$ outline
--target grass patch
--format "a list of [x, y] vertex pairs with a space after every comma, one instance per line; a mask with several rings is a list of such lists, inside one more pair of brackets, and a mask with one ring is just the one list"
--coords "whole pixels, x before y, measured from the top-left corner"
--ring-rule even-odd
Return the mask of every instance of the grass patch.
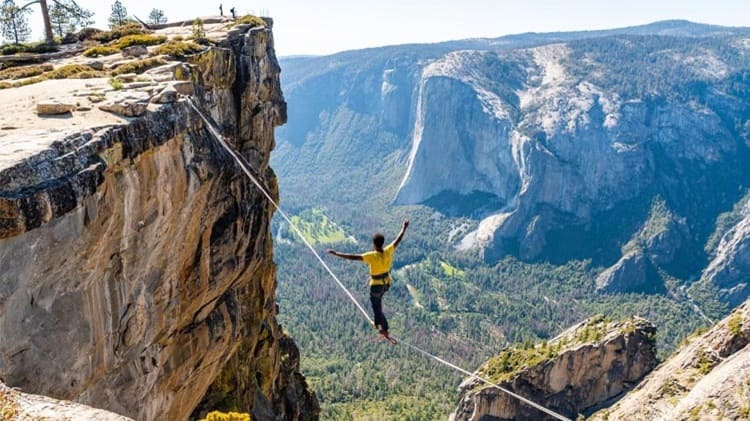
[[124, 64], [116, 68], [112, 73], [114, 75], [119, 75], [129, 73], [134, 73], [139, 74], [144, 72], [149, 69], [163, 65], [168, 62], [162, 58], [156, 57], [151, 57], [153, 58], [148, 58], [134, 61]]
[[106, 56], [118, 53], [120, 51], [118, 48], [109, 46], [103, 46], [99, 45], [101, 46], [97, 46], [87, 49], [83, 54], [84, 56], [89, 57], [93, 57]]
[[111, 44], [111, 46], [121, 49], [137, 45], [148, 46], [161, 44], [165, 42], [167, 38], [164, 36], [158, 36], [147, 34], [139, 34], [135, 35], [129, 35], [121, 38]]
[[187, 55], [191, 55], [203, 51], [204, 48], [197, 44], [192, 42], [173, 41], [160, 45], [162, 46], [157, 47], [153, 53], [155, 55], [167, 55], [176, 58], [182, 58]]
[[231, 27], [241, 24], [247, 24], [252, 26], [250, 27], [262, 26], [266, 26], [265, 22], [262, 18], [252, 15], [246, 15], [239, 18], [232, 23]]
[[25, 78], [30, 77], [37, 76], [49, 71], [53, 70], [53, 66], [48, 64], [42, 64], [44, 65], [39, 65], [19, 67], [10, 68], [5, 70], [0, 71], [0, 79], [12, 79], [12, 80]]
[[453, 266], [448, 263], [444, 261], [440, 261], [440, 265], [443, 272], [446, 276], [453, 277], [464, 278], [466, 273], [466, 272]]
[[[322, 209], [315, 208], [291, 217], [293, 223], [303, 234], [306, 240], [312, 244], [330, 244], [343, 242], [347, 240], [347, 236], [343, 229], [330, 219], [328, 217]], [[294, 236], [294, 232], [289, 234]]]

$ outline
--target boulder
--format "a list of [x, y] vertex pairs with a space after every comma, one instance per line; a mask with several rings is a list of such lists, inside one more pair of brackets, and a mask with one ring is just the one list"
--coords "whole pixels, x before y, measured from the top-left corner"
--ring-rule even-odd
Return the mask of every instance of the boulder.
[[171, 103], [175, 102], [177, 99], [179, 94], [176, 89], [172, 86], [166, 86], [161, 92], [154, 96], [151, 100], [152, 103], [156, 103], [160, 104]]
[[76, 108], [75, 105], [56, 101], [51, 101], [47, 102], [41, 102], [37, 103], [37, 114], [41, 116], [46, 115], [59, 115], [69, 113], [73, 111]]
[[104, 64], [100, 61], [93, 60], [88, 62], [84, 63], [84, 65], [90, 67], [95, 70], [99, 71], [104, 70]]
[[122, 57], [139, 57], [147, 55], [148, 51], [147, 47], [140, 45], [136, 45], [134, 46], [126, 47], [121, 50]]
[[109, 101], [100, 105], [99, 104], [99, 109], [127, 117], [135, 117], [143, 115], [147, 109], [148, 103], [140, 101], [128, 100], [121, 101]]

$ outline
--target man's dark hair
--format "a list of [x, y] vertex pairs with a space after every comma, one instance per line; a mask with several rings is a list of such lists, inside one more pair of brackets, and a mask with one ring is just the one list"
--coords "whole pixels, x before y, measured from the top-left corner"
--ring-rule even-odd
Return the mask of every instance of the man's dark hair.
[[376, 249], [378, 250], [382, 250], [384, 243], [385, 239], [383, 234], [379, 233], [375, 233], [373, 236], [373, 243]]

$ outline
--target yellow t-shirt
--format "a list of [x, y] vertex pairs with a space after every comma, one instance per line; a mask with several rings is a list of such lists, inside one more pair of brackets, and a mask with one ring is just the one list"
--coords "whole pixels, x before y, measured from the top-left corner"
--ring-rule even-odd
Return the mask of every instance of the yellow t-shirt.
[[[393, 243], [391, 243], [384, 248], [382, 252], [372, 251], [362, 254], [362, 260], [369, 265], [371, 275], [378, 275], [386, 273], [390, 271], [392, 264], [392, 260], [395, 247]], [[380, 284], [386, 283], [388, 282], [380, 282]], [[378, 280], [371, 280], [376, 281]]]

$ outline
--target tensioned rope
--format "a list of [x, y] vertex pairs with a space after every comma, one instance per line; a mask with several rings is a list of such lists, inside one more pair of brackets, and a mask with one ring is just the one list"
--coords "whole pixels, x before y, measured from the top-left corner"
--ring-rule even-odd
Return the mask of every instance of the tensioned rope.
[[[272, 197], [266, 188], [250, 170], [251, 166], [244, 157], [238, 154], [229, 146], [213, 124], [193, 102], [192, 98], [188, 98], [188, 102], [197, 113], [206, 123], [208, 129], [221, 146], [231, 155], [252, 182], [275, 208], [313, 254], [332, 278], [346, 294], [372, 326], [373, 321], [367, 312], [331, 269], [292, 221]], [[493, 387], [515, 398], [528, 405], [562, 421], [572, 421], [568, 418], [563, 416], [515, 393], [483, 377], [479, 376], [407, 342], [395, 337], [390, 336], [395, 340], [413, 350], [440, 363]]]

